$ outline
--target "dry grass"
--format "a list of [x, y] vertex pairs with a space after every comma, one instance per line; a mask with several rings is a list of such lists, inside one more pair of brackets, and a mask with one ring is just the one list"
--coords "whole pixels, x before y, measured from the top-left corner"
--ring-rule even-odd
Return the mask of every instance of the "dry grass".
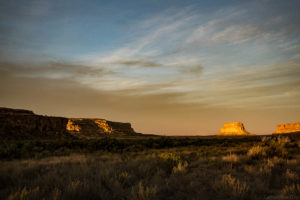
[[240, 180], [234, 177], [230, 174], [226, 174], [222, 176], [221, 182], [217, 189], [219, 189], [227, 195], [227, 196], [235, 198], [242, 198], [246, 196], [249, 189], [249, 187], [246, 182]]
[[291, 185], [287, 185], [282, 189], [281, 194], [287, 196], [291, 195], [295, 195], [295, 197], [299, 197], [300, 193], [300, 184], [293, 184]]
[[285, 175], [287, 180], [290, 181], [297, 181], [299, 177], [299, 175], [293, 171], [292, 171], [289, 169], [287, 169]]
[[174, 166], [173, 169], [173, 173], [182, 173], [186, 172], [188, 165], [188, 164], [185, 160], [185, 162], [180, 161], [177, 165], [178, 166]]
[[[161, 199], [165, 200], [182, 199], [262, 199], [268, 196], [285, 196], [290, 195], [299, 196], [300, 155], [297, 149], [288, 150], [287, 140], [279, 139], [272, 143], [272, 139], [264, 139], [264, 143], [259, 143], [246, 147], [201, 146], [155, 149], [145, 151], [116, 153], [100, 152], [85, 154], [72, 154], [68, 156], [33, 159], [4, 161], [0, 161], [0, 199], [78, 199], [107, 199], [111, 200], [128, 199]], [[278, 155], [268, 153], [269, 149], [275, 145], [275, 150], [280, 150]], [[289, 157], [282, 156], [281, 152], [290, 152]]]
[[138, 185], [137, 189], [135, 188], [132, 189], [132, 194], [131, 192], [132, 198], [134, 200], [150, 200], [156, 197], [157, 191], [157, 186], [149, 187], [148, 186], [144, 187], [141, 181]]
[[230, 163], [237, 163], [239, 161], [239, 157], [235, 154], [228, 154], [230, 155], [222, 156], [222, 160], [225, 162]]
[[8, 200], [21, 200], [34, 199], [38, 199], [38, 196], [40, 189], [38, 185], [37, 187], [29, 190], [25, 187], [21, 190], [9, 195], [8, 198]]
[[264, 148], [260, 146], [255, 146], [251, 148], [250, 148], [247, 153], [247, 156], [251, 159], [258, 159], [266, 156], [266, 153], [265, 148]]

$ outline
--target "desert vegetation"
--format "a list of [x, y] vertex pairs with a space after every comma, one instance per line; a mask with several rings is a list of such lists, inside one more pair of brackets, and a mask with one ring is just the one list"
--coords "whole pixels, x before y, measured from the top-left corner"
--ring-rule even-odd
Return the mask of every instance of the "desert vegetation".
[[287, 136], [219, 137], [142, 137], [116, 138], [104, 138], [97, 140], [73, 140], [65, 141], [61, 140], [19, 141], [1, 141], [0, 146], [1, 159], [0, 176], [0, 199], [135, 199], [139, 200], [158, 199], [271, 199], [300, 199], [300, 166], [299, 135], [285, 135]]

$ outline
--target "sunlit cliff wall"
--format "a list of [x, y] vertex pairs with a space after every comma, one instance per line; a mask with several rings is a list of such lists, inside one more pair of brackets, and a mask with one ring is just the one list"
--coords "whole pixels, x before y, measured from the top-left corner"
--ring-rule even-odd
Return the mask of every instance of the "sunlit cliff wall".
[[221, 129], [220, 128], [220, 133], [216, 134], [221, 136], [224, 135], [251, 135], [250, 133], [245, 130], [244, 125], [240, 122], [234, 122], [230, 123], [225, 123]]
[[36, 138], [43, 137], [41, 138], [64, 137], [93, 138], [106, 135], [118, 134], [119, 135], [137, 135], [129, 123], [113, 122], [102, 119], [75, 118], [53, 117], [38, 115], [35, 114], [31, 111], [25, 110], [4, 108], [0, 108], [0, 138], [17, 138], [21, 139], [25, 138]]
[[300, 134], [300, 122], [296, 122], [298, 123], [292, 123], [277, 125], [276, 127], [276, 131], [272, 134], [277, 134], [290, 133], [299, 132]]
[[25, 110], [10, 109], [4, 108], [0, 108], [0, 136], [7, 138], [18, 138], [20, 139], [25, 138], [54, 137], [67, 137], [68, 134], [65, 128], [68, 120], [62, 117], [52, 117], [37, 115], [31, 111]]
[[69, 118], [68, 121], [67, 128], [66, 126], [67, 131], [71, 133], [75, 136], [82, 137], [92, 137], [104, 135], [111, 135], [115, 134], [122, 135], [136, 135], [136, 134], [132, 127], [130, 123], [113, 122], [105, 120], [106, 119], [97, 119], [75, 118]]

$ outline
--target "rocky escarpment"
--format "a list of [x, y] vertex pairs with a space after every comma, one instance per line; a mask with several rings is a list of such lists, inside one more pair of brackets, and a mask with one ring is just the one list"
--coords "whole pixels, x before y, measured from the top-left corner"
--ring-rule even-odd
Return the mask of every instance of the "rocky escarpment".
[[233, 122], [231, 123], [225, 123], [223, 127], [220, 129], [220, 133], [216, 134], [219, 136], [231, 136], [238, 135], [240, 136], [245, 135], [254, 135], [250, 133], [245, 130], [244, 125], [240, 122]]
[[272, 134], [279, 134], [292, 133], [296, 133], [296, 132], [300, 133], [300, 122], [296, 122], [298, 123], [292, 123], [277, 125], [276, 127], [276, 131]]
[[60, 117], [52, 117], [37, 115], [31, 111], [18, 109], [0, 108], [0, 134], [1, 138], [8, 138], [6, 139], [15, 138], [23, 139], [28, 138], [37, 138], [44, 137], [42, 138], [60, 137], [68, 137], [68, 133], [67, 133], [65, 128], [68, 121], [66, 118]]
[[136, 134], [132, 127], [130, 123], [124, 123], [108, 121], [104, 119], [97, 119], [77, 118], [69, 118], [68, 121], [66, 128], [68, 132], [75, 136], [80, 137], [94, 137], [106, 135], [136, 135]]
[[125, 123], [108, 121], [103, 119], [76, 118], [54, 117], [44, 116], [35, 114], [31, 111], [26, 110], [5, 108], [0, 108], [0, 138], [7, 139], [19, 139], [42, 138], [59, 138], [64, 137], [91, 138], [95, 138], [100, 136], [109, 135], [135, 135], [137, 134], [132, 128], [130, 123]]

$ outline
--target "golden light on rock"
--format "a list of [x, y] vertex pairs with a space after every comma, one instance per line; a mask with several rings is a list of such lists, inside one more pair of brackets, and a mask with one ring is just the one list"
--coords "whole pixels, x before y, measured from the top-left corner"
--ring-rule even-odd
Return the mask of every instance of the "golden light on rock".
[[230, 123], [225, 123], [221, 129], [220, 128], [220, 133], [216, 134], [220, 136], [221, 136], [224, 135], [222, 136], [239, 135], [252, 135], [252, 134], [246, 131], [244, 127], [243, 123], [239, 122], [232, 122]]
[[67, 131], [72, 132], [76, 131], [74, 132], [80, 132], [81, 130], [80, 126], [78, 124], [74, 124], [73, 120], [69, 119], [67, 124], [66, 127]]
[[109, 126], [106, 120], [98, 119], [92, 121], [96, 122], [94, 123], [97, 124], [99, 128], [102, 128], [104, 132], [109, 134], [112, 133], [113, 130], [111, 126]]
[[76, 138], [87, 139], [98, 138], [107, 135], [124, 135], [122, 136], [130, 135], [135, 136], [140, 134], [135, 132], [130, 123], [119, 122], [109, 121], [104, 119], [94, 118], [71, 118], [39, 115], [29, 110], [16, 109], [8, 108], [0, 108], [0, 136], [6, 136], [10, 138], [18, 138], [21, 134], [22, 138], [30, 138], [35, 137], [44, 138], [67, 138], [71, 135], [70, 139], [76, 137]]
[[300, 132], [300, 122], [296, 122], [298, 123], [293, 123], [281, 124], [276, 126], [276, 131], [272, 134], [276, 134], [289, 133]]
[[66, 130], [72, 133], [78, 133], [87, 131], [92, 132], [101, 132], [107, 134], [109, 134], [113, 132], [113, 128], [108, 124], [107, 120], [103, 119], [93, 119], [75, 118], [70, 118], [72, 119], [68, 119], [68, 122], [66, 126]]

